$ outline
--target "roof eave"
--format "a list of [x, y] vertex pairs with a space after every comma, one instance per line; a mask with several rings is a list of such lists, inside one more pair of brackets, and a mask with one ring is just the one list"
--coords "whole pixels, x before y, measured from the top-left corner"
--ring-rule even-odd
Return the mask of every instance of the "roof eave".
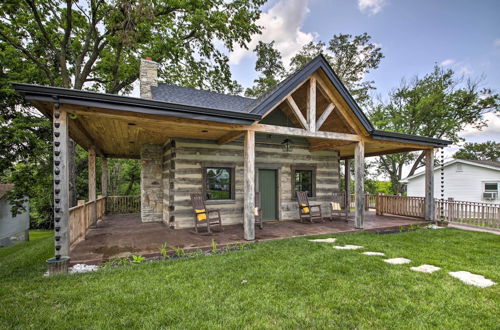
[[172, 116], [182, 118], [212, 121], [225, 123], [249, 125], [260, 119], [261, 115], [216, 109], [203, 108], [169, 103], [161, 101], [107, 94], [53, 87], [16, 83], [12, 83], [14, 89], [22, 95], [27, 100], [33, 100], [49, 102], [59, 102], [59, 103], [101, 108], [156, 115]]

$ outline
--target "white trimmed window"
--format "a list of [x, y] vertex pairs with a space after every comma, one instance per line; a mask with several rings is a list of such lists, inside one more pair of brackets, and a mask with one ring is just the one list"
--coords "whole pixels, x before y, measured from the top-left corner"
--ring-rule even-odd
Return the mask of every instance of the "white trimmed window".
[[483, 199], [488, 200], [494, 200], [498, 198], [499, 183], [497, 182], [485, 182], [483, 187], [484, 189], [483, 195]]

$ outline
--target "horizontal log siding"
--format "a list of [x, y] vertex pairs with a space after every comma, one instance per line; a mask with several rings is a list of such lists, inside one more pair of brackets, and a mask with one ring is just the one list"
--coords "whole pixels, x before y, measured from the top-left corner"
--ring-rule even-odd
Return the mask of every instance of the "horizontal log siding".
[[[171, 153], [165, 147], [164, 156], [164, 174], [170, 178], [169, 205], [170, 213], [170, 219], [176, 219], [172, 224], [177, 228], [193, 227], [193, 212], [189, 194], [202, 191], [202, 166], [235, 166], [235, 200], [229, 203], [225, 201], [220, 203], [208, 202], [207, 208], [214, 208], [221, 209], [223, 224], [238, 224], [243, 222], [243, 146], [241, 142], [235, 142], [224, 145], [219, 145], [214, 142], [175, 139], [175, 159], [167, 158]], [[339, 190], [338, 156], [337, 152], [327, 151], [309, 152], [307, 147], [295, 147], [293, 153], [283, 153], [280, 146], [272, 145], [256, 144], [256, 168], [260, 165], [269, 166], [277, 166], [280, 170], [280, 220], [298, 219], [298, 208], [292, 193], [291, 166], [316, 166], [316, 197], [310, 200], [323, 205], [325, 211], [328, 210], [331, 193]], [[166, 164], [172, 159], [174, 165], [167, 170]]]

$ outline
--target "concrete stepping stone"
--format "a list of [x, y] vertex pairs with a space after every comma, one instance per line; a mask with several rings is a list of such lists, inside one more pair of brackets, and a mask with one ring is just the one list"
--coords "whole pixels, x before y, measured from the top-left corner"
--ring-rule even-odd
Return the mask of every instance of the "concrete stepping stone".
[[344, 246], [334, 246], [335, 249], [344, 250], [353, 250], [362, 249], [363, 247], [364, 246], [350, 245], [346, 245]]
[[475, 274], [465, 271], [460, 271], [456, 272], [449, 272], [450, 275], [462, 281], [463, 283], [483, 288], [491, 286], [496, 284], [496, 283], [489, 279], [488, 279], [481, 275]]
[[385, 254], [381, 252], [376, 252], [369, 251], [365, 252], [362, 252], [362, 254], [372, 256], [385, 256]]
[[391, 264], [397, 265], [402, 264], [406, 264], [411, 262], [411, 260], [410, 259], [402, 258], [393, 258], [391, 259], [384, 259], [384, 262]]
[[334, 243], [336, 240], [336, 238], [328, 238], [324, 239], [315, 239], [309, 240], [310, 242], [327, 243]]
[[441, 269], [441, 268], [436, 266], [425, 264], [424, 264], [417, 267], [411, 267], [410, 269], [414, 271], [426, 273], [432, 273]]

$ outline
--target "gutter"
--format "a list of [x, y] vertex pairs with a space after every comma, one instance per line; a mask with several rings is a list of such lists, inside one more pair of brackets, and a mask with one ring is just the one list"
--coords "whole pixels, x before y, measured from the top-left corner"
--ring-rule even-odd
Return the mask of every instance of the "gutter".
[[423, 144], [436, 147], [445, 147], [453, 143], [452, 141], [433, 138], [422, 136], [413, 135], [394, 132], [383, 131], [379, 130], [373, 130], [370, 135], [376, 140], [382, 140], [398, 142], [405, 142]]

